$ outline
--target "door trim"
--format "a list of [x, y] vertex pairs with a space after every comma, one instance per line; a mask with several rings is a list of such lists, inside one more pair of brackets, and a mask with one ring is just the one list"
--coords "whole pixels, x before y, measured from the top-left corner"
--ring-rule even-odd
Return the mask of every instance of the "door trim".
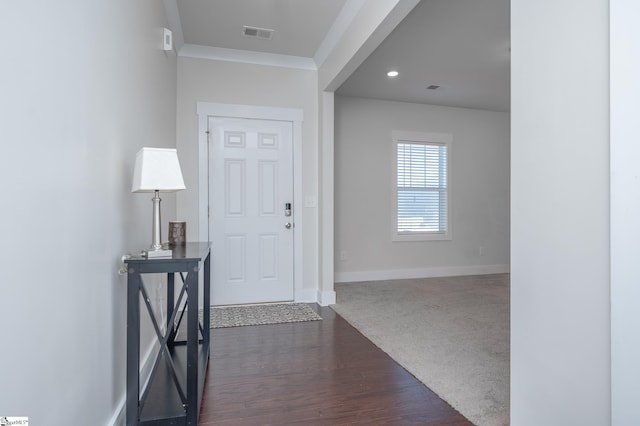
[[302, 235], [304, 230], [302, 216], [302, 134], [303, 110], [286, 108], [203, 102], [197, 102], [198, 130], [198, 196], [199, 204], [198, 208], [199, 240], [210, 242], [209, 219], [209, 167], [208, 118], [212, 116], [216, 117], [281, 121], [291, 122], [293, 129], [293, 187], [294, 257], [293, 267], [294, 295], [294, 301], [307, 301], [308, 297], [303, 290], [303, 252]]

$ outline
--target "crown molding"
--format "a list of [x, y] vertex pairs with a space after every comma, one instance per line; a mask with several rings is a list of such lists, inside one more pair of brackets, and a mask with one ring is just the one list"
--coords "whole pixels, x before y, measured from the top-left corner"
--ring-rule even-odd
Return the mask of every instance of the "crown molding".
[[178, 52], [178, 56], [182, 57], [226, 61], [290, 68], [308, 70], [316, 70], [318, 69], [313, 58], [276, 54], [261, 52], [239, 50], [190, 44], [184, 44]]

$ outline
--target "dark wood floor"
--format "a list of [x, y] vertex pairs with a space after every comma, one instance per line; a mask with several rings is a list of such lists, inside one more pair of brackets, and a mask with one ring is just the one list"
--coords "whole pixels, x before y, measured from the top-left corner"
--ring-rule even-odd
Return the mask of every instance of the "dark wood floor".
[[443, 401], [329, 308], [312, 305], [322, 317], [324, 321], [216, 329], [212, 329], [212, 350], [199, 421], [199, 425], [288, 425], [293, 424], [316, 425], [377, 424], [398, 425], [472, 425], [469, 421]]

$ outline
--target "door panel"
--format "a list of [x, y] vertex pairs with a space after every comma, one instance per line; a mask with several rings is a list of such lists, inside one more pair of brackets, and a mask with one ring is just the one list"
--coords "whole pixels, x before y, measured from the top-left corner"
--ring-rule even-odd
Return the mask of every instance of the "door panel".
[[285, 216], [285, 205], [293, 202], [293, 181], [292, 122], [278, 121], [209, 117], [210, 144], [210, 160], [209, 193], [210, 212], [209, 225], [213, 247], [212, 284], [212, 303], [216, 305], [287, 301], [294, 300], [293, 266], [293, 245], [294, 227], [284, 227], [287, 222], [293, 224], [292, 217]]

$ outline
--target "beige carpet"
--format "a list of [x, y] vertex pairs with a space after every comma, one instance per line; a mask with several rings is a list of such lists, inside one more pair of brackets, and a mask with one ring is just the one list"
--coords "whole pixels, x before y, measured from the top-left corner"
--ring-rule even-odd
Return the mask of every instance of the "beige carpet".
[[509, 274], [336, 284], [337, 302], [332, 308], [406, 369], [476, 425], [481, 426], [509, 425]]

